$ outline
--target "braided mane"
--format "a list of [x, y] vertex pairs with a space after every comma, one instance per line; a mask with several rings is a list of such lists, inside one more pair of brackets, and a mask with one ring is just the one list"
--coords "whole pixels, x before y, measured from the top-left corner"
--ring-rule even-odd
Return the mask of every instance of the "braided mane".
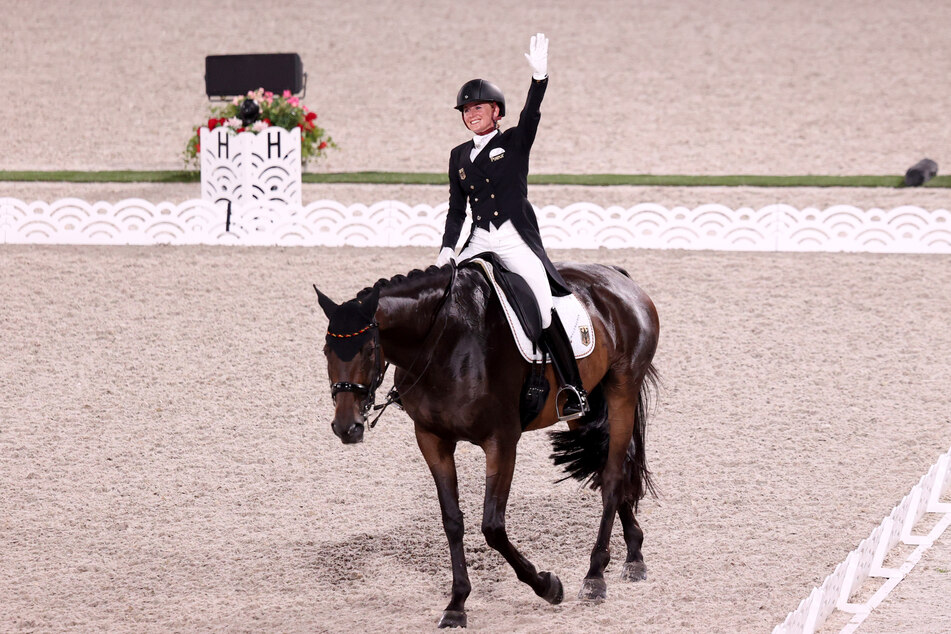
[[356, 297], [360, 298], [376, 289], [382, 290], [389, 287], [398, 287], [409, 281], [417, 281], [426, 276], [430, 276], [441, 271], [442, 268], [431, 265], [424, 270], [414, 269], [405, 274], [397, 274], [390, 278], [381, 278], [375, 282], [372, 286], [367, 287], [358, 292]]

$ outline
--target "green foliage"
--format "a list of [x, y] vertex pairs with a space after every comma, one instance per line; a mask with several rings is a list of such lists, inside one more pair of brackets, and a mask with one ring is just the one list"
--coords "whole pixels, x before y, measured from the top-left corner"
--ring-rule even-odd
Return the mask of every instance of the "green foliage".
[[[328, 148], [338, 148], [325, 130], [316, 124], [317, 113], [311, 111], [296, 97], [285, 91], [283, 95], [276, 95], [261, 88], [242, 97], [236, 97], [231, 101], [211, 108], [210, 116], [206, 123], [197, 127], [195, 133], [188, 139], [183, 155], [186, 167], [200, 167], [200, 138], [199, 133], [202, 126], [211, 129], [223, 126], [233, 133], [250, 132], [256, 133], [273, 126], [291, 130], [298, 127], [301, 131], [301, 159], [303, 164], [325, 155]], [[246, 106], [246, 102], [252, 102], [256, 108], [256, 113], [253, 118], [242, 118], [242, 107]]]

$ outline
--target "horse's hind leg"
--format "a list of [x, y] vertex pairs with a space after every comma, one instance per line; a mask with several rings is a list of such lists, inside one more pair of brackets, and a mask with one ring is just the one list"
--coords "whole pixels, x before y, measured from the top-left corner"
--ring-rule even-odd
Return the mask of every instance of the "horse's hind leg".
[[537, 595], [552, 604], [558, 604], [564, 599], [563, 586], [557, 576], [549, 572], [537, 572], [535, 567], [515, 548], [508, 538], [505, 526], [505, 512], [514, 472], [517, 437], [501, 439], [494, 437], [482, 445], [486, 455], [486, 486], [482, 530], [488, 545], [499, 552], [513, 568], [519, 580], [529, 585]]
[[627, 549], [627, 557], [621, 572], [621, 579], [634, 582], [643, 580], [647, 578], [646, 567], [641, 550], [644, 534], [635, 518], [632, 501], [624, 501], [619, 505], [618, 514], [621, 520]]
[[[624, 395], [618, 395], [617, 390], [605, 390], [608, 401], [609, 431], [608, 456], [601, 474], [601, 487], [603, 511], [598, 534], [590, 559], [590, 565], [579, 594], [579, 599], [587, 601], [602, 601], [607, 597], [607, 587], [604, 578], [604, 572], [610, 560], [610, 541], [615, 519], [624, 500], [624, 465], [632, 436], [636, 404]], [[612, 397], [612, 391], [616, 396]]]

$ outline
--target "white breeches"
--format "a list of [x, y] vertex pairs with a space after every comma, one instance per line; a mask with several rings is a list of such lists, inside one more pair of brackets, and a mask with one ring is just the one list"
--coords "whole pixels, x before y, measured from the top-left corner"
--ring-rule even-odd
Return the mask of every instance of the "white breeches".
[[523, 278], [528, 284], [539, 306], [543, 328], [548, 328], [551, 323], [551, 312], [554, 307], [547, 273], [542, 262], [526, 244], [510, 221], [507, 221], [497, 228], [491, 224], [488, 231], [474, 227], [468, 246], [459, 254], [458, 259], [460, 261], [487, 251], [495, 253], [506, 267]]

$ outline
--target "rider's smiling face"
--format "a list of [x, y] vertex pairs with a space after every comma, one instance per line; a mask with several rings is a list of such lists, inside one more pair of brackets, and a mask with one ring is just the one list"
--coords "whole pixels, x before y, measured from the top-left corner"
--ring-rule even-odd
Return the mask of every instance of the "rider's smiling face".
[[463, 116], [463, 120], [468, 129], [475, 134], [485, 134], [495, 129], [499, 116], [499, 108], [497, 104], [493, 102], [475, 102], [465, 105], [462, 112]]

